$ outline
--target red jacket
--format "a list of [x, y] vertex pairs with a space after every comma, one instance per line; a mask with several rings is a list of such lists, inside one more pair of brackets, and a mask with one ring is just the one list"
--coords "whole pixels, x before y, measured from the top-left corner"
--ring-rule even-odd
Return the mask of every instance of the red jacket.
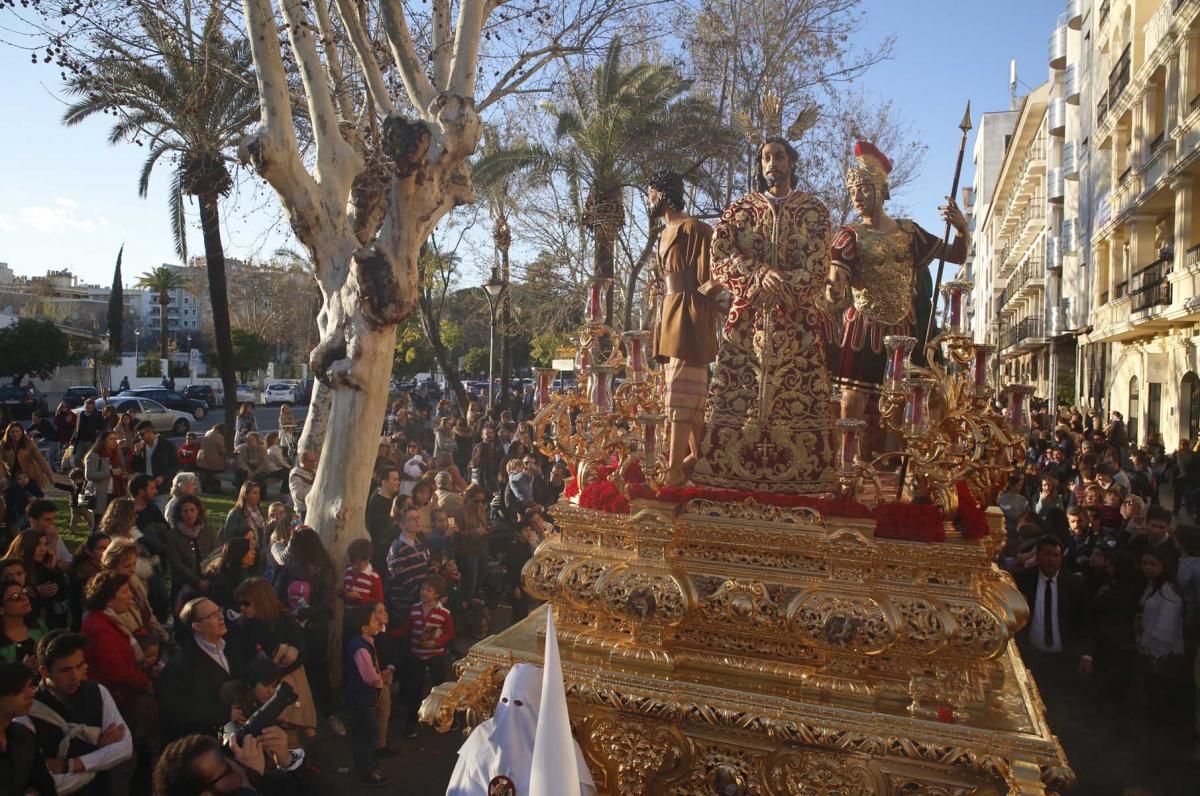
[[151, 681], [147, 674], [138, 666], [129, 635], [110, 617], [101, 611], [89, 611], [82, 622], [81, 633], [90, 641], [84, 652], [88, 667], [88, 679], [95, 681], [115, 691], [150, 692]]
[[177, 449], [177, 458], [180, 465], [186, 467], [195, 467], [199, 452], [201, 447], [199, 442], [189, 444], [185, 442]]

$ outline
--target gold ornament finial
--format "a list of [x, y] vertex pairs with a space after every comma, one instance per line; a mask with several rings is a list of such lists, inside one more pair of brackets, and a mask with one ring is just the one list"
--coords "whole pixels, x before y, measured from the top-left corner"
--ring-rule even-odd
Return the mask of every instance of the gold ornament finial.
[[782, 133], [782, 102], [778, 94], [768, 91], [764, 96], [761, 102], [761, 107], [763, 122], [764, 137], [780, 137]]
[[964, 134], [968, 133], [972, 128], [970, 100], [968, 100], [962, 121], [960, 122], [959, 129], [963, 131]]

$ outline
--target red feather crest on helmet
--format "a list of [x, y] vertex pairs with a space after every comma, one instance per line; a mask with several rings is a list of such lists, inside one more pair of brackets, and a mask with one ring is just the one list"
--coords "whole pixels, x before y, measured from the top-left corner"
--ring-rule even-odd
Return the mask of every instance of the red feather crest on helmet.
[[891, 162], [876, 146], [871, 143], [863, 141], [857, 141], [854, 147], [854, 156], [857, 158], [865, 158], [874, 159], [882, 170], [886, 173], [890, 173], [893, 167]]

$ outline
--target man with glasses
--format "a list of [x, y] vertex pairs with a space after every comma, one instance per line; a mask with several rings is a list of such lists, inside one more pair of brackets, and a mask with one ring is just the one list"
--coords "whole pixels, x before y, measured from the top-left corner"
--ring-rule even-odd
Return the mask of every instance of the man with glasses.
[[227, 794], [277, 794], [291, 796], [304, 793], [327, 792], [316, 787], [305, 787], [306, 782], [289, 774], [292, 769], [272, 768], [271, 743], [266, 736], [274, 730], [283, 735], [277, 728], [267, 728], [261, 739], [247, 734], [241, 741], [231, 739], [227, 748], [209, 735], [194, 734], [177, 740], [166, 747], [156, 763], [153, 776], [154, 793], [176, 796], [197, 796]]
[[227, 630], [222, 610], [213, 601], [206, 598], [196, 598], [185, 604], [179, 614], [179, 623], [191, 631], [167, 665], [158, 683], [164, 740], [169, 740], [193, 733], [216, 735], [229, 718], [228, 708], [220, 697], [221, 685], [237, 677], [243, 665], [234, 647], [226, 644], [225, 637]]

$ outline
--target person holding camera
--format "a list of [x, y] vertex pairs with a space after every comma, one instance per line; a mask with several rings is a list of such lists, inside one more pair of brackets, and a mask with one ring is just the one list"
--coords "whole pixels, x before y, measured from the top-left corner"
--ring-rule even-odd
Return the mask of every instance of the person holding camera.
[[[153, 792], [162, 796], [213, 796], [220, 794], [283, 796], [322, 792], [318, 786], [311, 786], [295, 774], [303, 767], [303, 756], [297, 761], [287, 748], [285, 734], [277, 727], [267, 727], [257, 734], [234, 735], [224, 746], [211, 735], [193, 734], [179, 739], [166, 746], [156, 763], [153, 775]], [[279, 766], [276, 761], [288, 761]]]
[[180, 611], [177, 626], [190, 629], [175, 654], [167, 664], [159, 680], [158, 691], [163, 721], [163, 739], [168, 740], [195, 733], [215, 735], [228, 719], [228, 712], [220, 697], [221, 689], [225, 682], [238, 676], [243, 664], [235, 648], [226, 644], [225, 638], [227, 631], [223, 610], [210, 599], [201, 597], [188, 601]]

